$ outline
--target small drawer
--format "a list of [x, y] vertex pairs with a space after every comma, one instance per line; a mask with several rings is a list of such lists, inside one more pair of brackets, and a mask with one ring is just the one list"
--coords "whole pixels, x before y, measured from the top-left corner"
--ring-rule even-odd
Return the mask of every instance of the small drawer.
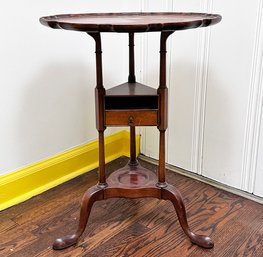
[[142, 110], [144, 111], [138, 110], [134, 111], [126, 110], [113, 110], [109, 111], [105, 111], [105, 120], [106, 126], [156, 126], [158, 122], [158, 119], [157, 110]]

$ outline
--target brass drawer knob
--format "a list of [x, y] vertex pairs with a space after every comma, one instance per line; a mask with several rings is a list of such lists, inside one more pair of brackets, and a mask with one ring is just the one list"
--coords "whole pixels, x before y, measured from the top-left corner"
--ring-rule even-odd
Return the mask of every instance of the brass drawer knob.
[[128, 122], [129, 126], [134, 126], [134, 119], [131, 115], [128, 119]]

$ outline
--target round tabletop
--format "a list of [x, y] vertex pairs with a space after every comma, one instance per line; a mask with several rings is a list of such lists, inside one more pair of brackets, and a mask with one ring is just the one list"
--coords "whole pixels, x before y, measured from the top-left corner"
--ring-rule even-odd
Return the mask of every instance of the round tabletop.
[[42, 24], [52, 28], [61, 29], [90, 32], [139, 32], [162, 31], [169, 31], [182, 30], [201, 27], [206, 27], [220, 22], [221, 16], [217, 14], [197, 13], [186, 13], [164, 12], [145, 13], [141, 12], [137, 13], [96, 13], [74, 14], [65, 14], [43, 17], [39, 19]]

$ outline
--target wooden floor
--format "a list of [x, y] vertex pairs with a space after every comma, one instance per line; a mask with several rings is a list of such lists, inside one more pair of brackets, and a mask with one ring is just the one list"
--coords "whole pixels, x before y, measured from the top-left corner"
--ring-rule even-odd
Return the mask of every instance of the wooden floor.
[[[0, 213], [0, 257], [13, 256], [29, 257], [36, 256], [65, 256], [69, 257], [80, 256], [96, 257], [94, 256], [139, 257], [183, 256], [199, 257], [214, 256], [219, 257], [256, 256], [263, 257], [263, 205], [254, 202], [172, 172], [167, 171], [167, 180], [181, 191], [185, 202], [190, 226], [194, 231], [202, 234], [211, 235], [215, 243], [215, 247], [210, 250], [205, 250], [191, 244], [179, 225], [174, 209], [170, 202], [153, 199], [137, 199], [133, 200], [121, 199], [113, 199], [96, 202], [93, 207], [88, 225], [84, 234], [76, 247], [71, 247], [62, 251], [53, 251], [51, 247], [53, 240], [57, 237], [74, 231], [78, 220], [80, 200], [85, 190], [96, 183], [97, 174], [94, 170], [16, 206], [8, 209]], [[127, 158], [121, 158], [108, 165], [108, 172], [122, 166], [127, 162]], [[141, 161], [144, 166], [156, 171], [156, 166]]]

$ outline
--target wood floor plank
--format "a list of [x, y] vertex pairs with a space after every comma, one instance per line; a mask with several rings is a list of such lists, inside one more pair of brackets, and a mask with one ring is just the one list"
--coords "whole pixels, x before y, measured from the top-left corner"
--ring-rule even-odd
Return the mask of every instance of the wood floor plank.
[[[78, 222], [80, 202], [83, 194], [90, 187], [96, 183], [98, 171], [94, 170], [46, 192], [23, 203], [8, 209], [0, 213], [0, 256], [7, 257], [86, 257], [104, 256], [109, 257], [160, 257], [164, 256], [211, 257], [263, 257], [263, 206], [254, 202], [167, 170], [167, 180], [181, 191], [186, 207], [189, 225], [194, 232], [211, 236], [215, 242], [215, 247], [209, 250], [192, 245], [182, 230], [171, 202], [151, 198], [141, 199], [112, 199], [96, 202], [93, 207], [87, 227], [77, 246], [60, 251], [53, 251], [51, 246], [55, 238], [75, 231]], [[107, 174], [126, 164], [127, 158], [123, 157], [107, 165]], [[156, 166], [142, 161], [142, 165], [156, 172]]]

